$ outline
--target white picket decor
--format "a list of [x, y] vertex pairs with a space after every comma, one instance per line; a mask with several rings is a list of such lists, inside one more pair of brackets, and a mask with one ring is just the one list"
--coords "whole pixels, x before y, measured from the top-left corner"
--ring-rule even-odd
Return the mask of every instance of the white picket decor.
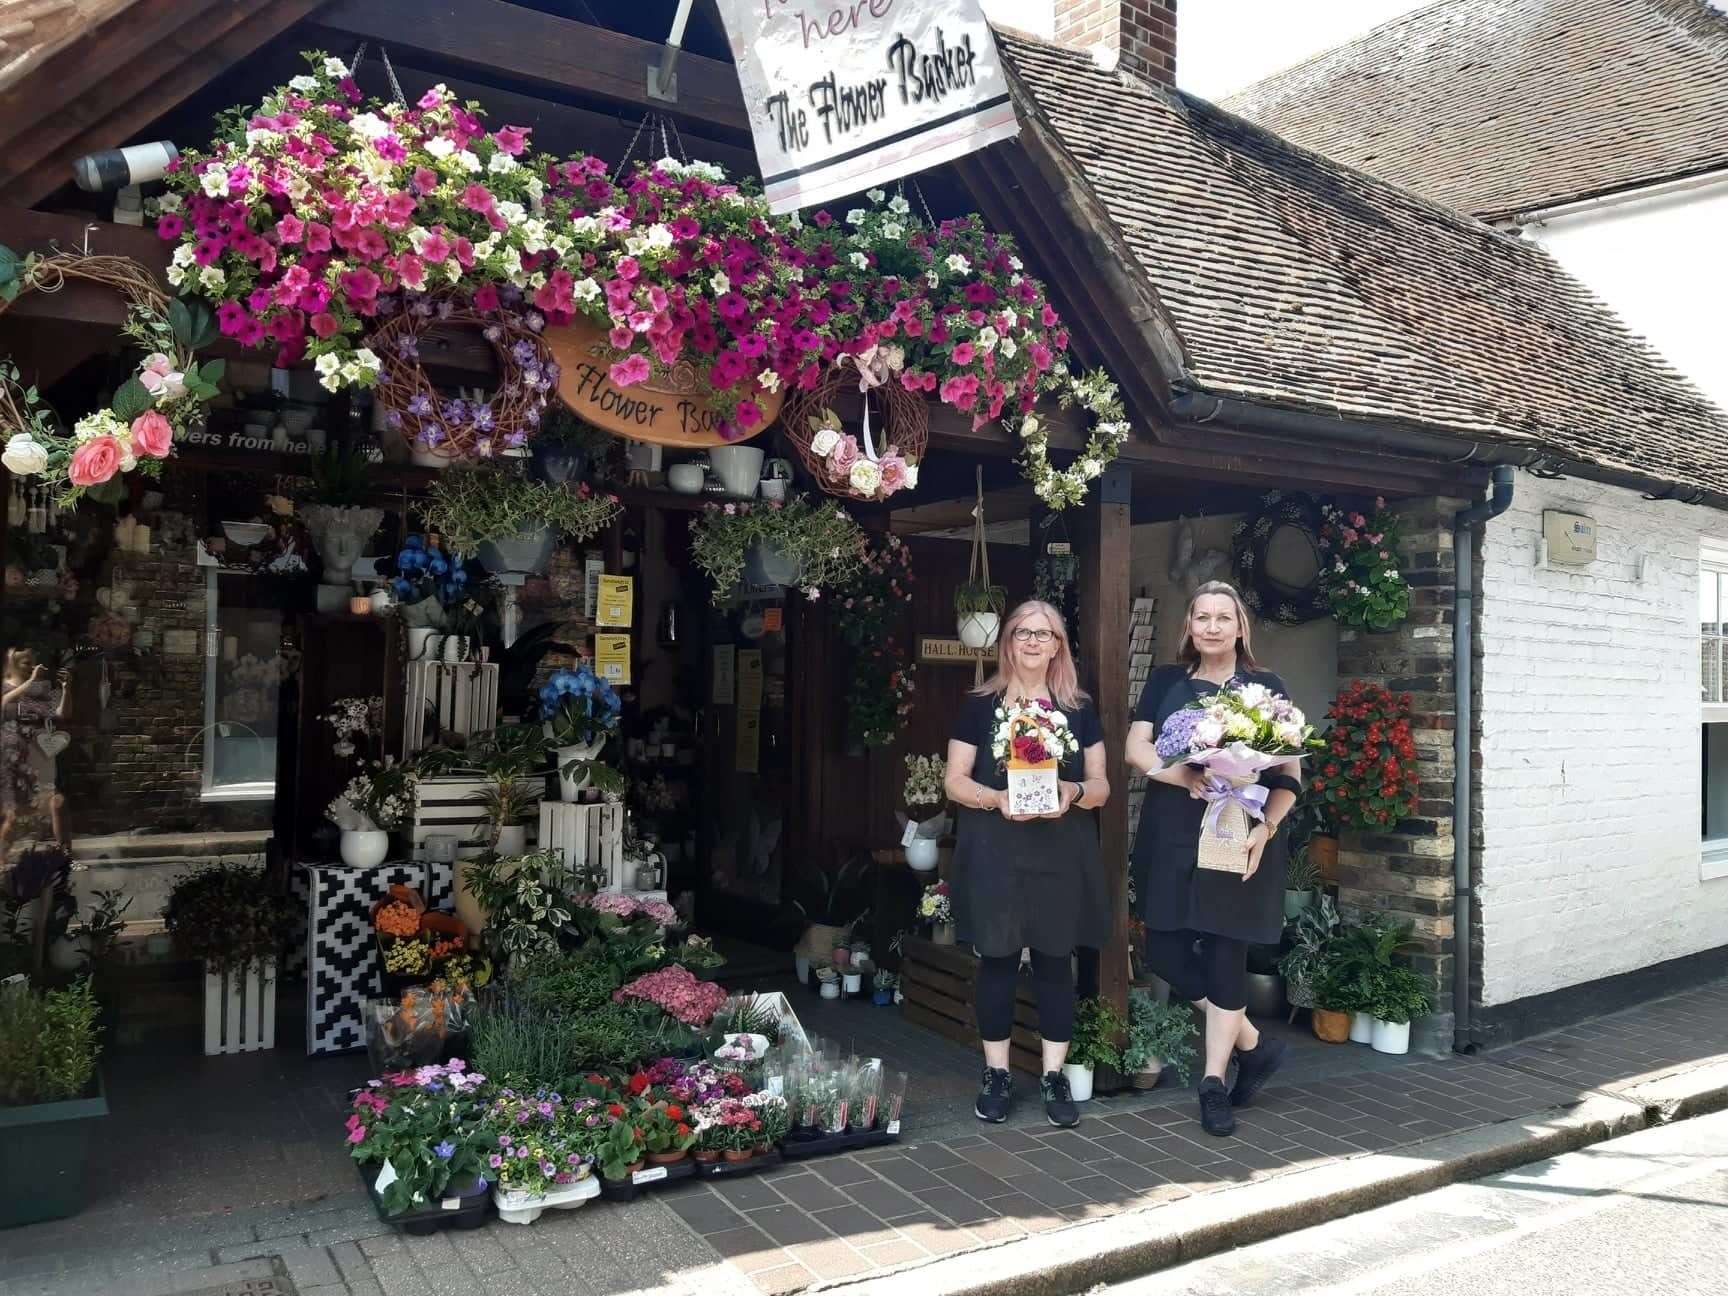
[[[432, 836], [454, 836], [464, 845], [483, 841], [490, 835], [487, 814], [480, 798], [495, 786], [490, 780], [470, 777], [435, 777], [421, 779], [419, 783], [419, 800], [412, 828], [412, 845], [418, 849]], [[544, 791], [544, 777], [520, 780], [522, 785], [537, 791]]]
[[[497, 726], [500, 665], [493, 663], [445, 663], [441, 661], [418, 660], [407, 663], [402, 756], [408, 759], [437, 740], [440, 730], [466, 736]], [[435, 728], [427, 733], [427, 718], [429, 710], [436, 716]]]
[[562, 852], [566, 865], [573, 869], [599, 867], [607, 880], [603, 890], [621, 893], [631, 886], [634, 879], [627, 876], [622, 850], [624, 817], [624, 806], [617, 803], [572, 803], [543, 800], [540, 804], [538, 843], [542, 849], [554, 849]]
[[223, 973], [205, 970], [204, 1053], [209, 1056], [274, 1049], [277, 988], [277, 966], [275, 960], [267, 960]]

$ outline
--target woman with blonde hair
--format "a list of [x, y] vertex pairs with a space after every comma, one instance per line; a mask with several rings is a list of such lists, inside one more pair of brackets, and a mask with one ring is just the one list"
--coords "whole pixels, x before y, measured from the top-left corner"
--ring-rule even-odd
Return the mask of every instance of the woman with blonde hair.
[[[1246, 875], [1197, 868], [1197, 849], [1206, 803], [1202, 795], [1204, 772], [1183, 762], [1166, 767], [1154, 744], [1169, 715], [1230, 685], [1259, 684], [1288, 697], [1283, 680], [1261, 667], [1252, 650], [1250, 619], [1235, 588], [1217, 581], [1201, 584], [1187, 607], [1176, 665], [1159, 667], [1149, 676], [1129, 731], [1126, 751], [1127, 765], [1149, 778], [1132, 858], [1137, 910], [1147, 929], [1147, 962], [1180, 996], [1195, 1002], [1205, 1014], [1205, 1069], [1198, 1093], [1202, 1125], [1207, 1133], [1224, 1137], [1235, 1130], [1232, 1108], [1247, 1105], [1281, 1063], [1284, 1044], [1261, 1035], [1246, 1016], [1246, 957], [1249, 944], [1273, 944], [1280, 939], [1287, 846], [1279, 831], [1300, 790], [1298, 764], [1292, 759], [1265, 772], [1258, 781], [1269, 790], [1262, 821], [1252, 829]], [[1224, 1086], [1233, 1057], [1237, 1068], [1233, 1088]]]
[[[1096, 710], [1079, 686], [1063, 617], [1048, 603], [1028, 601], [1015, 608], [1001, 628], [996, 672], [967, 698], [955, 723], [947, 755], [945, 791], [959, 809], [958, 838], [950, 878], [959, 937], [974, 946], [979, 957], [975, 1007], [986, 1061], [974, 1114], [989, 1123], [1006, 1120], [1012, 1099], [1009, 1057], [1020, 952], [1029, 947], [1042, 1039], [1041, 1089], [1048, 1121], [1061, 1128], [1078, 1123], [1078, 1113], [1062, 1071], [1076, 1010], [1071, 954], [1077, 946], [1099, 946], [1107, 939], [1112, 918], [1095, 813], [1110, 797], [1103, 737]], [[1078, 751], [1061, 760], [1059, 809], [1045, 816], [1019, 817], [1009, 815], [1006, 774], [992, 752], [998, 711], [1041, 702], [1053, 708], [1078, 740]]]

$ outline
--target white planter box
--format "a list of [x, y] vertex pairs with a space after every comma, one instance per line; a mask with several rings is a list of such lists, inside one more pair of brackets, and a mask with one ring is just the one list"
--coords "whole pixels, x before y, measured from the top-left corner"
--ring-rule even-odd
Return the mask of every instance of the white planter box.
[[[422, 847], [428, 838], [436, 836], [456, 837], [462, 845], [483, 845], [490, 837], [489, 820], [481, 798], [495, 786], [491, 780], [465, 777], [437, 777], [420, 780], [419, 801], [412, 827], [412, 843], [415, 848]], [[519, 784], [536, 794], [543, 794], [545, 786], [544, 778], [521, 779]]]
[[622, 851], [624, 805], [604, 803], [582, 804], [544, 801], [540, 803], [539, 826], [539, 844], [544, 849], [561, 851], [566, 864], [573, 869], [598, 869], [606, 880], [602, 888], [613, 893], [630, 889], [635, 879], [626, 877]]
[[275, 1044], [277, 969], [274, 959], [222, 974], [205, 971], [204, 1036], [204, 1053], [208, 1056], [272, 1049]]
[[449, 664], [438, 661], [410, 661], [405, 667], [406, 685], [402, 757], [409, 758], [433, 743], [441, 730], [467, 736], [497, 726], [499, 665], [468, 662]]
[[532, 1224], [548, 1209], [569, 1210], [578, 1208], [600, 1194], [600, 1182], [593, 1174], [543, 1195], [539, 1195], [496, 1188], [492, 1194], [501, 1222], [522, 1225]]

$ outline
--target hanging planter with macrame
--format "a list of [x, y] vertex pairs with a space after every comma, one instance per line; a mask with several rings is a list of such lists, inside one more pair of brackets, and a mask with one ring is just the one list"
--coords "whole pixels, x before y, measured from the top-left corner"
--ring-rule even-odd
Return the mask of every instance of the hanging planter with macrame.
[[[820, 488], [828, 494], [863, 502], [879, 502], [915, 487], [928, 440], [928, 410], [925, 401], [897, 381], [905, 362], [902, 348], [877, 345], [857, 354], [842, 356], [813, 389], [794, 391], [784, 409], [786, 436]], [[856, 435], [847, 430], [834, 406], [838, 395], [849, 380], [848, 366], [855, 370], [862, 411]], [[877, 425], [872, 428], [872, 405], [877, 411]]]
[[969, 574], [966, 582], [957, 589], [955, 599], [958, 637], [966, 648], [979, 653], [996, 648], [1006, 601], [1006, 589], [991, 583], [985, 527], [981, 466], [976, 469], [976, 498]]

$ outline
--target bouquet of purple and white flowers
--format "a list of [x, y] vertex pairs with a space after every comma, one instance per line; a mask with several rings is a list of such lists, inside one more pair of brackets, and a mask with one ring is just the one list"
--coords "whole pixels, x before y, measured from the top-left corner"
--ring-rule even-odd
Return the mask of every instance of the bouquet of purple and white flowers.
[[1247, 871], [1249, 821], [1263, 819], [1268, 790], [1256, 783], [1263, 770], [1312, 751], [1319, 743], [1300, 708], [1264, 685], [1230, 683], [1210, 697], [1196, 701], [1167, 717], [1154, 746], [1166, 768], [1179, 762], [1204, 768], [1207, 777], [1202, 794], [1209, 803], [1202, 824], [1197, 866], [1238, 873]]

